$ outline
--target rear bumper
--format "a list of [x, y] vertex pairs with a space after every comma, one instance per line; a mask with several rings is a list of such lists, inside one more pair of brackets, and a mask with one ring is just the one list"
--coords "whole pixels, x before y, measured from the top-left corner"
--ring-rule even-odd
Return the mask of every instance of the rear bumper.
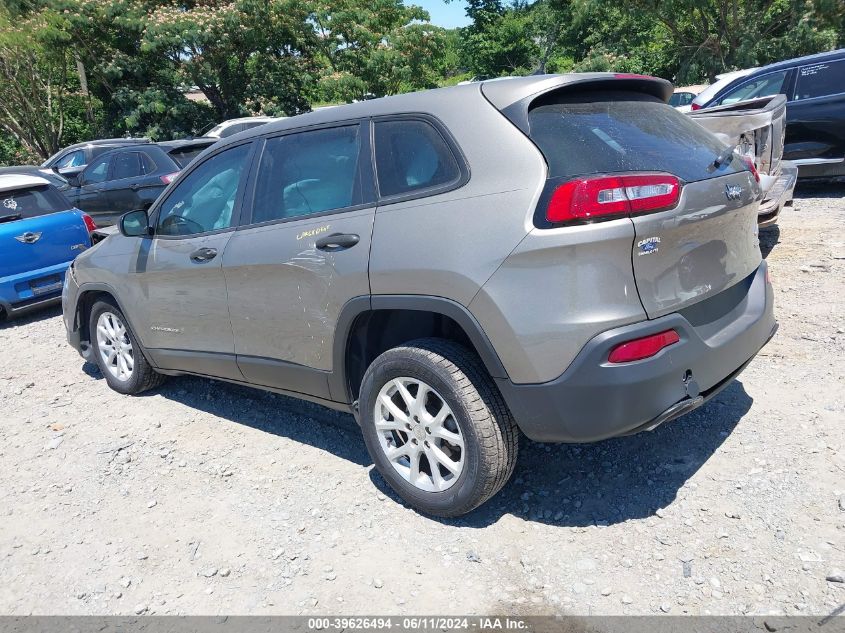
[[[70, 261], [39, 269], [0, 278], [0, 306], [5, 316], [12, 317], [56, 303], [61, 300], [61, 286]], [[45, 290], [40, 292], [32, 287], [31, 282], [44, 281], [51, 281], [48, 286], [43, 286]], [[57, 280], [52, 283], [53, 276]]]
[[798, 167], [787, 161], [781, 161], [781, 172], [774, 184], [766, 193], [765, 199], [761, 202], [758, 214], [758, 226], [762, 228], [775, 224], [781, 211], [792, 204], [794, 190], [798, 176]]
[[[540, 384], [515, 384], [505, 379], [497, 379], [501, 391], [522, 431], [532, 440], [548, 442], [588, 442], [652, 429], [701, 405], [730, 383], [774, 334], [777, 328], [773, 312], [773, 290], [765, 281], [767, 265], [764, 261], [754, 273], [728, 290], [677, 313], [604, 332], [594, 338], [586, 345], [563, 375], [551, 382]], [[674, 329], [680, 336], [679, 342], [664, 349], [652, 358], [616, 365], [607, 362], [609, 351], [619, 343], [667, 330]]]

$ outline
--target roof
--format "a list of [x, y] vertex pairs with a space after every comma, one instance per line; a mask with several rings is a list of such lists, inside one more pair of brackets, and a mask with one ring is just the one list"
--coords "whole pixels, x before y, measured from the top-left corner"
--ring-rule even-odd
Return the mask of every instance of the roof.
[[267, 116], [263, 115], [255, 116], [236, 118], [230, 119], [223, 121], [217, 125], [228, 124], [235, 124], [244, 122], [259, 121], [265, 120], [268, 121], [272, 121], [276, 119], [276, 117]]
[[72, 149], [83, 148], [88, 146], [109, 145], [129, 145], [134, 144], [149, 143], [151, 142], [149, 138], [110, 138], [106, 139], [96, 139], [78, 143], [64, 147], [61, 151]]
[[23, 188], [44, 186], [50, 184], [49, 181], [42, 177], [28, 174], [0, 174], [0, 192], [14, 190]]
[[420, 112], [425, 112], [446, 107], [474, 107], [473, 99], [485, 99], [501, 110], [512, 104], [557, 87], [581, 83], [586, 85], [611, 80], [618, 80], [629, 85], [650, 85], [649, 91], [668, 100], [672, 90], [670, 83], [662, 79], [644, 76], [609, 73], [570, 73], [502, 78], [384, 97], [328, 108], [323, 108], [304, 114], [276, 120], [261, 126], [221, 139], [218, 148], [244, 139], [286, 130], [372, 116]]
[[203, 147], [207, 147], [216, 143], [218, 139], [211, 137], [199, 137], [201, 138], [180, 139], [176, 139], [168, 141], [161, 141], [155, 144], [164, 148], [169, 151], [178, 148], [196, 146]]
[[795, 66], [828, 61], [845, 57], [845, 49], [837, 49], [837, 50], [820, 53], [792, 59], [786, 60], [761, 67], [754, 72], [759, 74], [766, 73], [777, 70], [791, 68]]

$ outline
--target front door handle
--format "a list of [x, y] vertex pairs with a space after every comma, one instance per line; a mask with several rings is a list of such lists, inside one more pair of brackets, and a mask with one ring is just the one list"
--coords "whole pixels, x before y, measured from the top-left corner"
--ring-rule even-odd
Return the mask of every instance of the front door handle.
[[195, 262], [201, 263], [204, 262], [209, 261], [215, 258], [218, 252], [217, 249], [211, 248], [201, 248], [194, 252], [190, 255], [190, 259]]
[[360, 237], [356, 234], [346, 234], [336, 233], [317, 239], [315, 243], [317, 249], [331, 252], [350, 248], [354, 246], [360, 241]]

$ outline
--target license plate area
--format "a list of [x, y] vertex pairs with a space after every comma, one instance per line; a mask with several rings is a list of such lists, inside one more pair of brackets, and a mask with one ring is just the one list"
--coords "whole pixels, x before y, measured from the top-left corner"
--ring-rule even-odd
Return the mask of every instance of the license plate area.
[[52, 293], [61, 290], [63, 285], [62, 280], [60, 275], [56, 274], [30, 281], [29, 284], [31, 292], [36, 296]]

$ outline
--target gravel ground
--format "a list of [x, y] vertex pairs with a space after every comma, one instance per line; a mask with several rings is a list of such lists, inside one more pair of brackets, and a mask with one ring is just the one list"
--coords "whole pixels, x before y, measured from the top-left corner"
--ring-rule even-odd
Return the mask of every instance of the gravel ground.
[[101, 376], [66, 345], [58, 309], [0, 327], [0, 613], [13, 614], [270, 614], [470, 614], [477, 613], [662, 614], [831, 613], [845, 604], [845, 454], [845, 187], [804, 189], [776, 228], [760, 233], [775, 283], [780, 332], [734, 384], [700, 410], [651, 433], [584, 446], [554, 446], [525, 442], [515, 476], [498, 497], [468, 517], [444, 522], [423, 517], [402, 505], [373, 470], [352, 418], [279, 396], [200, 379], [178, 377], [145, 397], [123, 397], [109, 390]]

